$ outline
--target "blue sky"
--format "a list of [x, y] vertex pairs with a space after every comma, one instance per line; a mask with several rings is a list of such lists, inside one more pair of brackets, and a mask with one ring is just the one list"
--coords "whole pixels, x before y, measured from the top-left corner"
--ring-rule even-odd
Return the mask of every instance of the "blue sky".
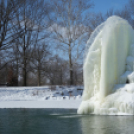
[[127, 3], [128, 3], [129, 0], [92, 0], [92, 1], [95, 5], [94, 9], [93, 10], [93, 11], [98, 12], [106, 13], [108, 9], [112, 8], [116, 9], [120, 9]]

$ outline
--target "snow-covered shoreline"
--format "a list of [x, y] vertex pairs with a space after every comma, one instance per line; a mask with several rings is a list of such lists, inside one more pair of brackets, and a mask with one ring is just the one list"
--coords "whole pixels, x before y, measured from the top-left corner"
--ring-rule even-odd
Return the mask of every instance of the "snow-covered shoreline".
[[55, 90], [52, 90], [48, 87], [50, 86], [44, 86], [40, 87], [0, 87], [0, 108], [55, 108], [74, 109], [78, 109], [79, 106], [81, 102], [81, 97], [82, 91], [78, 90], [79, 89], [84, 88], [82, 87], [75, 87], [77, 86], [69, 87], [63, 87], [61, 88], [57, 86]]

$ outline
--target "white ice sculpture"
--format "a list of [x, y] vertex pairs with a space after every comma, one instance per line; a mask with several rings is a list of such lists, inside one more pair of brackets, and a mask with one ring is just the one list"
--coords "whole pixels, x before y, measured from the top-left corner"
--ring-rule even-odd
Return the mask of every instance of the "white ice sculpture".
[[125, 20], [117, 16], [113, 16], [109, 18], [102, 24], [95, 29], [87, 43], [86, 52], [83, 69], [84, 71], [84, 90], [82, 98], [82, 102], [78, 110], [78, 114], [94, 114], [115, 115], [119, 115], [134, 114], [134, 71], [134, 31], [129, 23]]

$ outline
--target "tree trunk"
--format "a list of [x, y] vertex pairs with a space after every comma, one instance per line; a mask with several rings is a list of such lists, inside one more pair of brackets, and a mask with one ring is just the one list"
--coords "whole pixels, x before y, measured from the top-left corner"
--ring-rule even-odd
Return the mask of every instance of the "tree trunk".
[[[26, 56], [26, 48], [25, 39], [25, 35], [24, 36], [24, 40], [23, 53], [23, 86], [27, 86], [27, 71], [26, 68], [27, 66], [26, 59], [27, 61]], [[26, 23], [25, 25], [25, 32], [26, 34]]]
[[71, 48], [70, 43], [69, 46], [69, 64], [70, 76], [70, 85], [73, 85], [73, 66], [72, 61]]
[[23, 74], [23, 86], [27, 86], [27, 78], [26, 65], [26, 60], [24, 55], [24, 61]]
[[61, 69], [61, 74], [60, 72], [61, 77], [60, 75], [61, 81], [60, 82], [62, 86], [63, 82], [63, 76], [62, 67]]
[[24, 40], [23, 53], [23, 86], [27, 86], [27, 71], [26, 68], [27, 66], [26, 59], [27, 61], [26, 56], [26, 36], [25, 38], [26, 34], [26, 24], [25, 11], [25, 7], [24, 9], [24, 16], [25, 20], [24, 18], [25, 25], [24, 32], [24, 37], [23, 42]]
[[19, 66], [18, 63], [19, 65], [18, 60], [18, 56], [17, 58], [17, 84], [16, 84], [18, 87], [19, 83]]
[[41, 62], [39, 57], [38, 62], [37, 70], [38, 68], [37, 73], [38, 85], [39, 87], [41, 84], [41, 72], [40, 67], [41, 69]]
[[26, 70], [24, 67], [23, 78], [23, 86], [27, 86], [27, 82], [25, 81], [27, 81]]
[[42, 85], [41, 84], [40, 73], [39, 67], [38, 69], [38, 86]]

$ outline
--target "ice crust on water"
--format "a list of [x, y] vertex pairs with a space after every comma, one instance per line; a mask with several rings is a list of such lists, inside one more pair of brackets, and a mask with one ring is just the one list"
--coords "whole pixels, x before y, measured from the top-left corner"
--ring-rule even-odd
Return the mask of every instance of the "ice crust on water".
[[82, 98], [82, 102], [78, 110], [78, 114], [92, 114], [115, 115], [123, 115], [134, 114], [134, 58], [134, 31], [127, 21], [117, 16], [112, 16], [99, 26], [95, 29], [87, 43], [87, 44], [83, 69], [84, 71], [84, 90]]

